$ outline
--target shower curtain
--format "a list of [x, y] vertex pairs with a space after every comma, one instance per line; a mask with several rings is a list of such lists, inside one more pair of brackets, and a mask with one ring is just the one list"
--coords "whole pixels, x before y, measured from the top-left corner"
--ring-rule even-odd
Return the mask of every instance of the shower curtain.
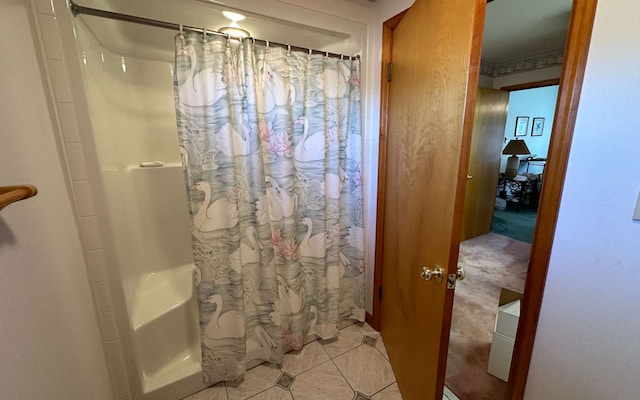
[[176, 35], [175, 98], [179, 139], [192, 216], [192, 237], [200, 318], [204, 379], [208, 384], [240, 378], [247, 368], [265, 361], [280, 363], [285, 352], [299, 348], [314, 335], [327, 339], [338, 335], [338, 322], [349, 319], [364, 320], [364, 255], [361, 162], [360, 99], [359, 85], [360, 60], [352, 57], [336, 58], [278, 47], [258, 46], [249, 39], [240, 42], [219, 35], [182, 34]]

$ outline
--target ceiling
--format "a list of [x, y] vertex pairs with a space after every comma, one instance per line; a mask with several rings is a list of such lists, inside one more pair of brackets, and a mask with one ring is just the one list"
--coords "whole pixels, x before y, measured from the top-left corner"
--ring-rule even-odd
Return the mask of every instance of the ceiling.
[[498, 64], [564, 49], [568, 29], [570, 13], [572, 0], [495, 0], [487, 5], [487, 12], [483, 39], [482, 62], [492, 64]]
[[[219, 1], [215, 0], [135, 0], [75, 0], [83, 6], [153, 19], [213, 30], [230, 25], [230, 20], [223, 16], [222, 10], [241, 12], [247, 18], [239, 23], [241, 27], [249, 31], [252, 37], [276, 42], [348, 55], [353, 55], [360, 52], [367, 26], [325, 14], [319, 14], [301, 9], [298, 15], [307, 14], [307, 20], [318, 21], [318, 25], [327, 26], [335, 29], [326, 29], [291, 22], [272, 10], [283, 4], [276, 0], [261, 0], [259, 4], [252, 0]], [[173, 60], [175, 31], [86, 15], [79, 15], [80, 21], [85, 24], [103, 46], [110, 50], [119, 54], [151, 59]], [[244, 11], [240, 7], [256, 10], [256, 13]], [[361, 4], [372, 4], [365, 0]]]
[[[322, 13], [315, 14], [299, 6], [299, 13], [295, 18], [305, 12], [314, 16], [306, 20], [322, 19], [322, 26], [330, 26], [334, 29], [316, 28], [291, 22], [283, 14], [272, 11], [285, 3], [296, 3], [291, 0], [185, 0], [178, 1], [171, 0], [76, 0], [86, 6], [215, 30], [230, 23], [222, 14], [222, 10], [254, 9], [256, 14], [242, 11], [247, 18], [239, 24], [251, 32], [253, 37], [294, 45], [350, 55], [358, 53], [365, 39], [366, 26]], [[564, 49], [572, 0], [493, 0], [487, 6], [482, 55], [483, 63], [494, 65]], [[135, 54], [144, 58], [161, 58], [171, 60], [173, 56], [173, 43], [174, 31], [160, 29], [88, 16], [80, 16], [82, 20], [104, 46], [113, 51], [127, 55]], [[395, 0], [345, 0], [371, 9]]]

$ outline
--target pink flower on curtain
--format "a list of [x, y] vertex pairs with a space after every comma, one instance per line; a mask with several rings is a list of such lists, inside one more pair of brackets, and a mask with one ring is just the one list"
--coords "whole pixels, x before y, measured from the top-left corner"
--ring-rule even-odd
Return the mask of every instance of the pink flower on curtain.
[[259, 137], [263, 151], [265, 151], [269, 155], [275, 155], [279, 157], [285, 156], [290, 157], [292, 156], [292, 143], [288, 136], [285, 132], [275, 132], [273, 131], [271, 122], [262, 119], [259, 123]]
[[274, 228], [273, 227], [271, 231], [272, 233], [272, 237], [271, 242], [272, 240], [272, 245], [274, 248], [279, 247], [283, 239], [282, 238], [280, 229]]
[[295, 260], [298, 258], [297, 253], [297, 245], [294, 239], [286, 239], [280, 241], [278, 245], [274, 245], [274, 250], [276, 255], [284, 258], [288, 260]]
[[272, 244], [274, 251], [276, 255], [290, 260], [295, 258], [297, 247], [295, 241], [292, 239], [283, 239], [281, 233], [280, 229], [276, 228], [272, 228]]
[[287, 327], [283, 327], [282, 334], [285, 347], [292, 349], [298, 349], [302, 348], [303, 344], [303, 340], [301, 335], [292, 333], [288, 326]]
[[355, 265], [360, 273], [363, 273], [365, 270], [365, 265], [363, 260], [357, 260], [355, 263]]
[[274, 155], [274, 154], [280, 157], [284, 156], [291, 157], [293, 153], [292, 152], [292, 144], [290, 140], [286, 134], [282, 132], [277, 132], [279, 133], [275, 133], [269, 137], [267, 148], [268, 153]]
[[352, 74], [349, 80], [349, 83], [354, 86], [359, 87], [360, 87], [360, 79], [359, 75], [355, 74]]
[[272, 126], [270, 122], [265, 120], [260, 120], [259, 123], [259, 138], [262, 145], [266, 144], [269, 140], [269, 138], [272, 134]]

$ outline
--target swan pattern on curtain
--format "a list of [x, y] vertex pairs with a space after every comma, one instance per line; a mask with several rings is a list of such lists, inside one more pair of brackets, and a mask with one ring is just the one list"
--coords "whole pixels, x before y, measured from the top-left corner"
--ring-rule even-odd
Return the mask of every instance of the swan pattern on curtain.
[[337, 324], [346, 319], [364, 320], [364, 255], [361, 159], [359, 60], [334, 58], [275, 47], [256, 46], [249, 38], [240, 42], [221, 37], [190, 33], [176, 35], [175, 96], [179, 140], [192, 216], [192, 237], [200, 318], [204, 379], [208, 384], [240, 378], [247, 368], [265, 361], [280, 363], [285, 352], [300, 348], [313, 334], [325, 339], [337, 336]]

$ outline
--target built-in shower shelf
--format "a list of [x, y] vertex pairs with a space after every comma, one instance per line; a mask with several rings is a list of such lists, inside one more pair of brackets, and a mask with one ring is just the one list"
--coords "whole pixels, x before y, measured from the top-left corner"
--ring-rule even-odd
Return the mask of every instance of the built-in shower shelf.
[[141, 279], [136, 290], [136, 298], [132, 314], [132, 319], [134, 330], [138, 330], [147, 324], [168, 313], [174, 309], [184, 304], [192, 298], [193, 294], [193, 278], [194, 264], [186, 264], [171, 269], [150, 274]]
[[148, 376], [143, 373], [143, 390], [145, 393], [149, 393], [187, 377], [192, 377], [191, 379], [195, 381], [195, 386], [201, 384], [202, 378], [202, 368], [201, 363], [188, 355], [185, 358], [184, 354], [180, 354], [181, 358], [173, 360], [167, 363], [165, 367], [162, 371], [158, 371], [157, 376]]
[[14, 202], [19, 201], [35, 196], [38, 192], [37, 188], [32, 185], [16, 185], [14, 186], [0, 186], [0, 210]]

